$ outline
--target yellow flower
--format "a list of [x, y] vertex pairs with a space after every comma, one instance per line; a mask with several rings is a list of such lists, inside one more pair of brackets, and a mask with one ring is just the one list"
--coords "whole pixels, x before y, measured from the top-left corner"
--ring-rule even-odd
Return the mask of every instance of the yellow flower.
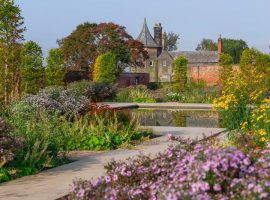
[[258, 132], [261, 136], [262, 134], [262, 136], [267, 134], [267, 132], [263, 129], [259, 129]]
[[246, 128], [246, 125], [248, 125], [248, 122], [246, 121], [242, 123], [241, 124], [241, 128], [242, 130]]
[[264, 137], [263, 137], [259, 140], [262, 142], [269, 142], [267, 141], [269, 140]]

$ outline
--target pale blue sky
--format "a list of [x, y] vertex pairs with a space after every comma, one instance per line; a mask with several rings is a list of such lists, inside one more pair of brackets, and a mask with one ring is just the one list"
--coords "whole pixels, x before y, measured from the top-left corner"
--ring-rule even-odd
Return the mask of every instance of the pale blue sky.
[[161, 22], [163, 27], [166, 32], [172, 31], [179, 34], [181, 38], [179, 46], [179, 50], [194, 50], [202, 38], [206, 38], [217, 39], [220, 33], [224, 37], [230, 38], [243, 39], [251, 46], [268, 53], [270, 51], [268, 47], [270, 44], [270, 0], [14, 0], [21, 7], [27, 29], [25, 36], [27, 40], [32, 40], [38, 42], [46, 53], [50, 48], [57, 47], [56, 40], [65, 37], [75, 29], [77, 25], [86, 21], [99, 23], [100, 22], [114, 22], [124, 26], [131, 35], [136, 38], [142, 27], [144, 17], [146, 16], [150, 30], [156, 22]]

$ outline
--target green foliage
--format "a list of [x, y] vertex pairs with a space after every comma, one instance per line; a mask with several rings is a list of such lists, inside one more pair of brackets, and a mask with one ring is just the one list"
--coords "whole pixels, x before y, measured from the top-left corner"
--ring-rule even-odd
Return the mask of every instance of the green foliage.
[[205, 38], [200, 42], [201, 43], [197, 45], [196, 50], [197, 51], [217, 51], [217, 43], [210, 39], [205, 39]]
[[20, 9], [16, 4], [15, 6], [14, 0], [0, 0], [0, 78], [1, 76], [0, 83], [0, 100], [7, 104], [14, 99], [18, 98], [19, 94], [19, 90], [20, 74], [19, 76], [20, 66], [19, 56], [20, 48], [20, 44], [23, 39], [23, 33], [25, 29], [23, 26], [24, 22], [21, 13]]
[[150, 90], [148, 90], [146, 86], [140, 85], [139, 86], [129, 87], [121, 89], [117, 92], [116, 99], [119, 102], [129, 102], [146, 103], [152, 103], [156, 102], [156, 101], [153, 95]]
[[179, 35], [172, 32], [171, 32], [169, 33], [168, 34], [166, 40], [167, 40], [166, 43], [166, 50], [169, 51], [175, 51], [179, 48], [177, 46], [178, 44], [178, 40], [180, 39]]
[[228, 79], [228, 78], [232, 72], [233, 68], [232, 69], [233, 59], [229, 54], [221, 54], [219, 60], [220, 69], [219, 72], [219, 82], [221, 87], [225, 85], [226, 85], [226, 83]]
[[102, 54], [96, 58], [95, 65], [93, 75], [93, 80], [96, 82], [107, 83], [111, 83], [115, 82], [116, 78], [116, 71], [117, 73], [116, 64], [116, 59], [115, 55], [109, 52], [108, 53]]
[[239, 40], [235, 39], [223, 38], [222, 41], [223, 46], [222, 49], [223, 53], [228, 54], [233, 58], [233, 63], [238, 64], [240, 62], [240, 58], [242, 53], [245, 49], [248, 49], [248, 45], [247, 44], [244, 40], [240, 39]]
[[91, 117], [87, 116], [87, 115], [77, 120], [70, 126], [68, 131], [73, 133], [73, 137], [71, 137], [68, 143], [68, 150], [102, 150], [115, 149], [120, 146], [126, 144], [132, 144], [133, 141], [142, 139], [143, 135], [138, 131], [136, 121], [130, 121], [126, 122], [121, 120], [121, 116], [119, 116], [118, 112], [113, 113], [113, 117], [109, 116], [107, 112], [111, 111], [107, 111], [101, 115], [96, 113]]
[[29, 41], [24, 44], [22, 49], [21, 52], [21, 91], [25, 93], [35, 94], [36, 93], [44, 86], [44, 79], [45, 73], [43, 65], [43, 55], [41, 47], [36, 43], [32, 41]]
[[189, 84], [188, 82], [186, 88], [186, 90], [185, 91], [180, 93], [176, 92], [167, 92], [166, 94], [165, 101], [169, 101], [185, 103], [212, 103], [212, 102], [217, 95], [216, 88], [207, 88], [204, 81], [203, 80], [197, 81], [190, 80]]
[[64, 64], [64, 55], [62, 50], [58, 48], [54, 48], [49, 51], [49, 54], [47, 58], [46, 74], [47, 86], [62, 85], [64, 84], [64, 79], [66, 72], [66, 68]]
[[186, 58], [184, 56], [180, 56], [176, 58], [174, 62], [174, 83], [173, 88], [175, 92], [184, 92], [186, 90], [187, 80], [187, 66], [188, 62]]

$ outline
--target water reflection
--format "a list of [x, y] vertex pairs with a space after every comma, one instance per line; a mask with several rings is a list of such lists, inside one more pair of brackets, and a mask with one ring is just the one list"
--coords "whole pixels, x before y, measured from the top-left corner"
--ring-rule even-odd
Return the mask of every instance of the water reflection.
[[157, 110], [141, 109], [137, 109], [132, 111], [132, 116], [138, 119], [140, 125], [145, 126], [163, 126], [186, 127], [198, 127], [217, 128], [221, 127], [220, 122], [219, 116], [217, 112], [205, 110]]

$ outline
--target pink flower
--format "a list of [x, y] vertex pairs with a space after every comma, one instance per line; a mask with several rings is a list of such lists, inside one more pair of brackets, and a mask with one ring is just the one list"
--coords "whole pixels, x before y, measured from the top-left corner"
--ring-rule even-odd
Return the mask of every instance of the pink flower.
[[214, 188], [215, 191], [221, 191], [221, 187], [220, 184], [215, 184], [213, 188]]
[[81, 188], [77, 194], [78, 197], [80, 198], [84, 197], [85, 191], [85, 190]]
[[173, 135], [170, 133], [166, 135], [168, 136], [167, 137], [170, 142], [173, 138]]

